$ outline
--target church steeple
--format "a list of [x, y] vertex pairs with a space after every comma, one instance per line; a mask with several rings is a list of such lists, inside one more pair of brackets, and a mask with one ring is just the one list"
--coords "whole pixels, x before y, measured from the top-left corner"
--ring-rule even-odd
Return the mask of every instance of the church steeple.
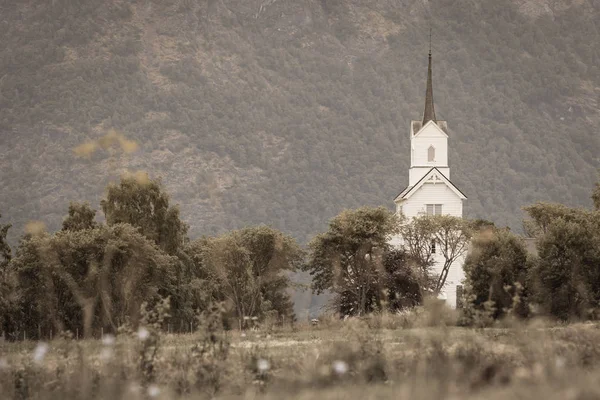
[[431, 40], [431, 33], [430, 35], [430, 46], [429, 53], [428, 74], [427, 83], [425, 104], [425, 108], [423, 118], [423, 127], [427, 122], [432, 121], [437, 122], [435, 114], [433, 95], [432, 70], [432, 63]]

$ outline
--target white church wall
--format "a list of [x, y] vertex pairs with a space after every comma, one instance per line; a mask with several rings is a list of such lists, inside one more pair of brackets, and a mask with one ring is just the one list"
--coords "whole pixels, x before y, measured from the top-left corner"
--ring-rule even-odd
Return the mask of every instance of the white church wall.
[[[412, 139], [412, 149], [413, 153], [412, 162], [412, 166], [427, 166], [431, 167], [440, 166], [444, 167], [448, 166], [447, 138], [438, 136], [434, 137], [428, 136], [421, 136], [422, 134]], [[435, 148], [435, 157], [433, 162], [428, 161], [428, 150], [431, 145]]]
[[[411, 136], [411, 166], [441, 166], [443, 167], [448, 166], [448, 137], [435, 123], [430, 122], [415, 135]], [[428, 150], [432, 145], [435, 149], [435, 156], [434, 161], [428, 161]]]
[[[463, 202], [458, 195], [444, 183], [424, 183], [420, 188], [407, 199], [402, 201], [397, 204], [397, 212], [401, 212], [406, 218], [411, 219], [419, 216], [426, 212], [426, 204], [442, 204], [442, 214], [458, 217], [462, 217], [463, 213]], [[446, 300], [449, 307], [456, 307], [456, 290], [457, 285], [461, 285], [464, 278], [464, 272], [463, 267], [464, 261], [464, 257], [458, 259], [452, 264], [444, 287], [440, 296]], [[434, 257], [435, 263], [432, 270], [438, 277], [444, 265], [444, 256], [438, 251]], [[401, 247], [403, 245], [401, 236], [396, 236], [390, 239], [390, 245], [397, 247]]]
[[420, 213], [426, 213], [426, 204], [442, 204], [442, 214], [447, 215], [462, 217], [463, 207], [463, 202], [446, 184], [442, 183], [433, 184], [431, 183], [425, 183], [412, 195], [407, 199], [403, 201], [401, 205], [403, 214], [408, 218], [412, 218], [420, 215]]

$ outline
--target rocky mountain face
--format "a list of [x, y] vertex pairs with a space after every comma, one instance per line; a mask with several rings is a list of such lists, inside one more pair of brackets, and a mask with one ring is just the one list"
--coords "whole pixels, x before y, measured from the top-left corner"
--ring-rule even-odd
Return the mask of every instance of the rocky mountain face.
[[[466, 216], [489, 219], [517, 230], [521, 228], [521, 207], [540, 199], [587, 207], [598, 167], [600, 112], [600, 4], [594, 0], [462, 0], [458, 6], [454, 0], [46, 0], [20, 0], [0, 3], [0, 213], [13, 225], [13, 241], [28, 220], [42, 220], [52, 229], [58, 229], [71, 200], [87, 200], [97, 207], [106, 185], [124, 171], [145, 170], [162, 180], [195, 236], [266, 222], [306, 242], [344, 208], [366, 205], [393, 205], [392, 200], [408, 181], [410, 119], [421, 118], [424, 98], [429, 29], [433, 29], [434, 91], [438, 118], [449, 120], [452, 179], [467, 195]], [[73, 150], [83, 143], [96, 140], [113, 129], [139, 144], [138, 152], [97, 151], [80, 158]]]

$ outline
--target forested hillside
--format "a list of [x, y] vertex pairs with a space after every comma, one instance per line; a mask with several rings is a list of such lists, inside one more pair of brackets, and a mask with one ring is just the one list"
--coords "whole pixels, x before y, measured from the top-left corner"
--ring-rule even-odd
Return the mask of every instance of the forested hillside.
[[[147, 170], [154, 177], [161, 177], [194, 237], [265, 222], [304, 242], [344, 208], [365, 205], [392, 205], [392, 199], [408, 182], [409, 120], [421, 118], [424, 98], [429, 27], [433, 27], [434, 83], [437, 118], [449, 120], [452, 179], [468, 197], [466, 216], [484, 218], [520, 230], [523, 206], [538, 200], [550, 200], [574, 206], [588, 206], [598, 167], [600, 144], [600, 2], [590, 0], [460, 0], [356, 0], [13, 0], [0, 3], [0, 209], [5, 221], [13, 222], [13, 241], [28, 220], [43, 220], [52, 229], [59, 228], [71, 200], [88, 200], [96, 207], [106, 185], [124, 170]], [[76, 157], [74, 147], [105, 135], [112, 127], [140, 145], [134, 154], [96, 152], [89, 158]]]

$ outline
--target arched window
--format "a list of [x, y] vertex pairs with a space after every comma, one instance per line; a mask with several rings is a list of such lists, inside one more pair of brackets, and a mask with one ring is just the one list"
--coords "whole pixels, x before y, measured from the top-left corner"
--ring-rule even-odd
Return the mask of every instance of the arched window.
[[435, 160], [435, 148], [432, 146], [431, 145], [428, 149], [428, 162], [434, 162]]

